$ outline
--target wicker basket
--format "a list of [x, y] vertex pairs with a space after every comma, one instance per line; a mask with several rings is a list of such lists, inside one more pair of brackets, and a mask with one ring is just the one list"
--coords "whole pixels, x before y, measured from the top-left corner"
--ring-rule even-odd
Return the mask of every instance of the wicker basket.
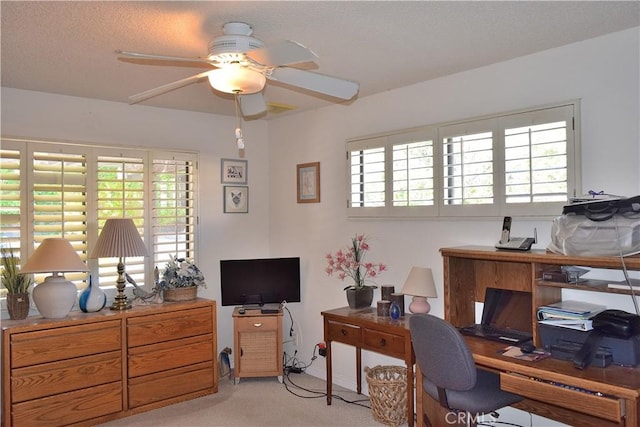
[[366, 377], [373, 416], [375, 420], [387, 425], [396, 427], [406, 422], [408, 410], [407, 405], [407, 368], [399, 366], [382, 366], [378, 365], [373, 368], [365, 367]]
[[197, 298], [197, 286], [192, 286], [190, 287], [185, 287], [170, 289], [165, 289], [163, 292], [163, 297], [164, 301], [176, 302], [181, 301], [186, 301], [193, 300]]

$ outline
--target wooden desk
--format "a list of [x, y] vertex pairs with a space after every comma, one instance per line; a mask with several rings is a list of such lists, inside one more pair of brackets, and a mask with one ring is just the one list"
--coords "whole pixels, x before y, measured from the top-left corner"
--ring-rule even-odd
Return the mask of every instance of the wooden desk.
[[[576, 370], [570, 362], [548, 359], [534, 363], [504, 357], [495, 353], [505, 345], [476, 338], [467, 338], [469, 345], [478, 366], [497, 371], [501, 376], [501, 388], [525, 396], [526, 400], [514, 406], [539, 415], [573, 425], [588, 426], [640, 426], [640, 368], [625, 368], [613, 365], [604, 369], [592, 367], [584, 370]], [[512, 289], [530, 293], [532, 298], [531, 313], [531, 330], [536, 346], [542, 346], [536, 318], [536, 311], [539, 306], [560, 301], [562, 297], [562, 289], [576, 289], [591, 292], [592, 299], [597, 300], [599, 293], [630, 294], [627, 290], [608, 289], [605, 281], [590, 280], [576, 284], [543, 280], [543, 272], [574, 265], [618, 270], [622, 268], [621, 259], [614, 257], [570, 257], [538, 250], [528, 252], [498, 251], [490, 247], [469, 246], [454, 248], [444, 248], [440, 250], [443, 257], [445, 319], [458, 327], [474, 323], [475, 317], [474, 303], [483, 301], [486, 287]], [[640, 270], [640, 256], [625, 257], [626, 267], [630, 270]], [[420, 384], [417, 389], [421, 405], [425, 405], [427, 414], [435, 411], [427, 397], [423, 397]], [[423, 409], [419, 409], [418, 419], [422, 422]], [[597, 395], [575, 389], [587, 390], [603, 394]]]
[[413, 385], [414, 381], [413, 368], [415, 357], [411, 341], [409, 326], [409, 319], [410, 315], [406, 315], [397, 320], [386, 317], [378, 317], [375, 309], [371, 307], [361, 310], [353, 310], [347, 307], [325, 311], [321, 313], [324, 319], [324, 338], [326, 345], [327, 405], [331, 405], [332, 387], [332, 374], [331, 345], [332, 341], [338, 342], [356, 347], [356, 359], [357, 393], [361, 395], [361, 350], [364, 349], [404, 360], [407, 368], [408, 425], [412, 427], [414, 423], [414, 390]]
[[[639, 420], [638, 401], [639, 397], [640, 369], [612, 366], [603, 369], [593, 367], [583, 370], [576, 370], [570, 362], [550, 358], [536, 362], [526, 362], [500, 355], [499, 351], [504, 348], [504, 344], [473, 337], [465, 337], [478, 367], [499, 372], [501, 377], [501, 388], [526, 398], [513, 407], [572, 425], [600, 427], [607, 426], [638, 426]], [[424, 425], [423, 415], [426, 415], [433, 425], [437, 425], [447, 411], [439, 409], [439, 404], [422, 391], [422, 375], [418, 367], [416, 375], [418, 426]]]

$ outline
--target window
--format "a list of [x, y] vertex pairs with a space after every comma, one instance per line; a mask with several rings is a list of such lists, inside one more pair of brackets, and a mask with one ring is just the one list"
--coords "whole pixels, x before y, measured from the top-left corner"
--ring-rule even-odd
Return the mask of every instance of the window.
[[350, 188], [348, 211], [350, 217], [470, 216], [541, 215], [555, 215], [573, 193], [579, 193], [579, 164], [577, 158], [578, 141], [574, 117], [578, 117], [579, 105], [578, 101], [569, 103], [471, 120], [432, 126], [394, 134], [351, 140], [347, 142]]
[[[79, 144], [3, 139], [0, 151], [0, 236], [3, 246], [9, 246], [28, 257], [46, 237], [63, 237], [69, 240], [82, 259], [87, 261], [94, 279], [98, 276], [101, 286], [111, 286], [115, 283], [117, 259], [87, 259], [106, 220], [111, 217], [125, 217], [133, 219], [152, 257], [126, 258], [127, 271], [139, 285], [144, 285], [144, 278], [149, 276], [154, 267], [163, 268], [170, 255], [195, 259], [197, 235], [197, 157], [195, 153], [149, 151], [145, 150], [87, 146]], [[86, 273], [67, 273], [67, 277], [82, 288], [86, 279]], [[44, 275], [38, 275], [35, 280], [40, 281]]]

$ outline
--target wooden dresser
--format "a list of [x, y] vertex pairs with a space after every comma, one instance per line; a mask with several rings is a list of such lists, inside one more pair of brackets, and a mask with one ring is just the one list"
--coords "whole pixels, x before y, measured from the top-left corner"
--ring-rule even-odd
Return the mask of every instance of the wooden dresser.
[[199, 299], [194, 301], [143, 306], [120, 312], [106, 309], [96, 313], [73, 312], [65, 319], [45, 319], [41, 317], [30, 317], [24, 320], [2, 321], [2, 426], [33, 426], [92, 425], [216, 392], [218, 386], [216, 324], [216, 305], [213, 300]]

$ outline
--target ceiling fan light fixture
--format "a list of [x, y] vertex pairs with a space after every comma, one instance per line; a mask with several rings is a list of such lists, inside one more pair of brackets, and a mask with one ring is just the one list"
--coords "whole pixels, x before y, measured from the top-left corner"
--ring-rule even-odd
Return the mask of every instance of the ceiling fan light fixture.
[[209, 73], [208, 78], [211, 86], [215, 89], [221, 92], [235, 94], [251, 94], [259, 92], [264, 88], [266, 81], [266, 77], [262, 74], [256, 71], [238, 65], [230, 66], [213, 70]]

